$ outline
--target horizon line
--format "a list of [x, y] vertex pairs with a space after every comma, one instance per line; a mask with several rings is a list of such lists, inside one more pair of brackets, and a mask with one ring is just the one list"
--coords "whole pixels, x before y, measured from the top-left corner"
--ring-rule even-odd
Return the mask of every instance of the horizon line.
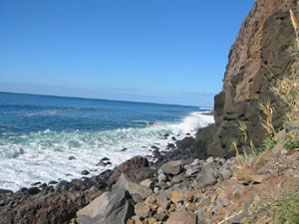
[[200, 109], [203, 108], [211, 109], [214, 110], [214, 107], [204, 106], [186, 105], [165, 103], [149, 102], [136, 101], [132, 100], [133, 101], [127, 100], [108, 99], [107, 99], [91, 97], [70, 96], [68, 95], [58, 95], [46, 94], [38, 93], [40, 94], [32, 93], [17, 92], [11, 91], [1, 91], [0, 89], [0, 93], [4, 93], [21, 95], [42, 96], [51, 97], [66, 98], [70, 98], [88, 100], [96, 100], [111, 101], [120, 102], [133, 103], [150, 104], [163, 105], [172, 106], [191, 107], [196, 107]]

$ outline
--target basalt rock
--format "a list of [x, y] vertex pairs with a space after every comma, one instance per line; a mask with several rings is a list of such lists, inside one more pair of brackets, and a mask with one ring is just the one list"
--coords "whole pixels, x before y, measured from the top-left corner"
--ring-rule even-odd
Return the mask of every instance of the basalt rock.
[[68, 224], [75, 215], [77, 211], [87, 205], [87, 204], [102, 193], [99, 191], [91, 191], [63, 192], [65, 193], [55, 192], [44, 195], [39, 193], [35, 194], [30, 194], [30, 189], [24, 192], [19, 191], [15, 193], [8, 196], [6, 195], [0, 194], [0, 201], [3, 201], [2, 206], [0, 206], [0, 224], [4, 224], [11, 223], [15, 224], [19, 223], [26, 224], [36, 223], [45, 224], [55, 224], [59, 223], [64, 224]]
[[136, 156], [126, 161], [115, 168], [112, 173], [108, 181], [108, 185], [111, 187], [114, 183], [116, 183], [121, 174], [124, 173], [128, 175], [129, 177], [134, 178], [135, 178], [135, 175], [139, 173], [143, 168], [148, 167], [149, 167], [149, 163], [146, 157]]

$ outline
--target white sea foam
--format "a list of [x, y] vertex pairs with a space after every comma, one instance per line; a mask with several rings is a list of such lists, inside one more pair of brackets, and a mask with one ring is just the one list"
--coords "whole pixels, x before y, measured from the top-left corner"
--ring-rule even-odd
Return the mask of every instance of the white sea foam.
[[[28, 187], [32, 183], [38, 181], [45, 182], [62, 179], [69, 180], [75, 178], [81, 177], [81, 171], [85, 169], [91, 171], [90, 175], [97, 174], [106, 168], [97, 167], [96, 164], [104, 157], [110, 158], [113, 166], [115, 166], [135, 155], [149, 155], [151, 146], [154, 145], [163, 149], [173, 140], [160, 138], [165, 134], [176, 135], [177, 139], [183, 138], [186, 133], [194, 134], [197, 129], [214, 122], [213, 117], [199, 112], [193, 112], [179, 123], [175, 124], [164, 123], [144, 128], [132, 128], [93, 132], [85, 131], [63, 132], [58, 132], [47, 130], [43, 132], [32, 133], [25, 135], [18, 136], [4, 135], [0, 137], [0, 188], [16, 190], [21, 187]], [[69, 160], [70, 155], [76, 157], [76, 160]], [[124, 148], [128, 149], [124, 152], [120, 151]]]

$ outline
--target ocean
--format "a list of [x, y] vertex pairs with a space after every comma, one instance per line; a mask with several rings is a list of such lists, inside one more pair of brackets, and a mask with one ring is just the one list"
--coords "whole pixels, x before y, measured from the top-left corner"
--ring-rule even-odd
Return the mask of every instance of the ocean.
[[[197, 107], [146, 103], [64, 97], [6, 93], [0, 91], [0, 188], [17, 190], [21, 187], [28, 187], [35, 182], [47, 182], [51, 180], [69, 180], [81, 177], [82, 170], [88, 170], [92, 176], [108, 168], [95, 166], [104, 157], [108, 157], [112, 164], [111, 168], [136, 155], [150, 155], [152, 145], [165, 150], [168, 143], [172, 142], [171, 138], [173, 135], [177, 139], [183, 139], [188, 133], [194, 135], [197, 129], [214, 122], [213, 117], [202, 113], [210, 110]], [[163, 138], [164, 134], [170, 134], [168, 139]], [[69, 160], [70, 156], [76, 159]]]

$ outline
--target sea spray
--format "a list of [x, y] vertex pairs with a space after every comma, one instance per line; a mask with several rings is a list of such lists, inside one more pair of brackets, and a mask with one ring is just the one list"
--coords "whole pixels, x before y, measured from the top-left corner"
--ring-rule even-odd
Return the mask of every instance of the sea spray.
[[[107, 169], [107, 167], [97, 167], [96, 164], [104, 157], [109, 157], [112, 163], [112, 167], [136, 155], [149, 155], [153, 145], [162, 149], [166, 149], [167, 144], [173, 140], [169, 139], [161, 138], [165, 134], [175, 135], [177, 139], [181, 139], [188, 133], [194, 134], [197, 129], [213, 122], [213, 117], [196, 112], [191, 114], [183, 119], [181, 123], [174, 124], [168, 123], [159, 124], [143, 128], [132, 128], [102, 131], [93, 132], [89, 131], [81, 131], [67, 132], [65, 131], [59, 132], [47, 130], [40, 132], [0, 138], [0, 165], [1, 169], [0, 178], [0, 187], [15, 190], [23, 186], [27, 186], [36, 181], [47, 182], [54, 179], [58, 180], [63, 179], [69, 180], [75, 178], [80, 177], [83, 169], [91, 170], [90, 175], [95, 174], [102, 170]], [[70, 156], [76, 157], [74, 160], [69, 160]], [[125, 152], [121, 150], [127, 148]]]

